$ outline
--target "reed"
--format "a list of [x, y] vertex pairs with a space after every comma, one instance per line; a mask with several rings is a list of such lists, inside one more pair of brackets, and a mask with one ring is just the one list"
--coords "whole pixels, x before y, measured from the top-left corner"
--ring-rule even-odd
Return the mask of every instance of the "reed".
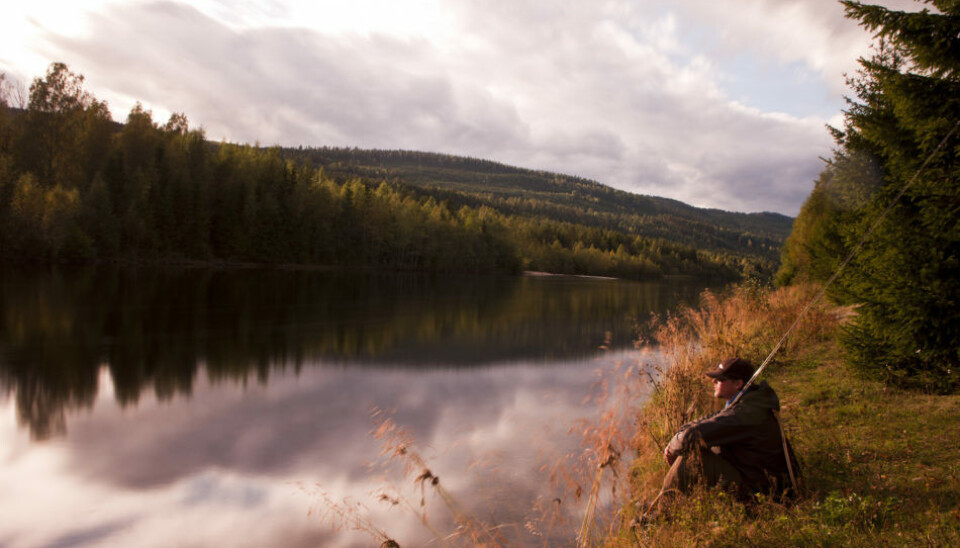
[[[590, 396], [582, 403], [595, 411], [592, 417], [576, 422], [568, 432], [580, 440], [580, 450], [549, 459], [540, 469], [549, 480], [550, 497], [540, 496], [520, 526], [501, 523], [488, 523], [475, 517], [444, 485], [443, 481], [419, 452], [413, 434], [395, 422], [389, 412], [375, 408], [371, 413], [374, 425], [371, 435], [381, 442], [379, 466], [390, 469], [402, 477], [401, 487], [388, 486], [379, 490], [376, 499], [394, 509], [414, 515], [429, 532], [433, 544], [446, 547], [459, 546], [483, 547], [575, 545], [581, 547], [600, 545], [619, 529], [621, 509], [630, 501], [629, 474], [632, 425], [644, 387], [639, 383], [635, 364], [619, 363], [603, 374], [599, 372]], [[349, 527], [365, 533], [382, 546], [400, 546], [397, 542], [370, 520], [366, 507], [354, 501], [337, 501], [321, 491], [319, 497], [320, 515], [338, 528]], [[428, 507], [436, 514], [437, 505], [427, 504], [432, 500], [438, 500], [445, 516], [428, 515]], [[412, 484], [420, 499], [404, 495]]]
[[688, 307], [655, 322], [646, 333], [647, 340], [658, 343], [662, 357], [646, 375], [654, 394], [638, 415], [634, 443], [636, 458], [630, 471], [633, 502], [624, 508], [622, 527], [605, 541], [606, 546], [952, 546], [960, 544], [960, 432], [954, 427], [960, 416], [960, 397], [923, 394], [893, 389], [875, 380], [853, 374], [836, 348], [836, 336], [850, 311], [819, 302], [809, 310], [764, 373], [781, 395], [782, 421], [803, 469], [809, 496], [788, 507], [763, 499], [746, 507], [717, 490], [703, 490], [673, 499], [668, 510], [647, 523], [628, 525], [657, 494], [668, 466], [662, 456], [663, 445], [681, 424], [717, 408], [704, 372], [726, 356], [739, 355], [759, 364], [817, 292], [815, 287], [806, 286], [767, 291], [743, 286], [722, 294], [704, 293], [697, 307]]
[[[659, 360], [646, 364], [642, 370], [652, 390], [652, 396], [638, 416], [634, 446], [639, 448], [642, 458], [654, 454], [659, 457], [665, 444], [682, 424], [716, 409], [718, 404], [712, 397], [709, 379], [703, 374], [726, 357], [739, 356], [759, 365], [815, 295], [817, 289], [812, 286], [789, 287], [771, 291], [749, 286], [739, 286], [720, 294], [707, 290], [701, 294], [698, 306], [686, 306], [663, 318], [654, 318], [646, 328], [638, 344], [654, 344], [659, 351]], [[823, 343], [838, 325], [842, 315], [827, 305], [820, 304], [811, 308], [802, 319], [771, 364], [772, 368], [795, 361], [805, 350]]]
[[577, 433], [580, 437], [582, 451], [578, 457], [579, 463], [571, 477], [576, 478], [574, 494], [580, 492], [580, 485], [588, 485], [588, 492], [576, 538], [578, 548], [596, 545], [615, 531], [619, 512], [629, 499], [629, 492], [626, 472], [630, 463], [624, 456], [629, 453], [631, 421], [638, 411], [636, 404], [640, 387], [635, 381], [637, 370], [634, 364], [617, 363], [610, 375], [601, 378], [594, 392], [593, 404], [599, 412], [595, 418], [581, 422]]
[[[382, 458], [402, 464], [402, 477], [419, 492], [419, 502], [401, 494], [402, 489], [382, 490], [379, 500], [418, 517], [438, 546], [573, 545], [579, 546], [792, 546], [959, 545], [960, 535], [960, 432], [954, 427], [960, 415], [960, 396], [916, 396], [849, 374], [834, 343], [836, 333], [849, 312], [818, 302], [805, 315], [765, 372], [777, 389], [783, 406], [782, 420], [799, 456], [811, 495], [788, 508], [765, 498], [747, 507], [720, 491], [704, 489], [672, 499], [670, 511], [641, 526], [628, 526], [658, 492], [667, 467], [662, 455], [663, 445], [681, 424], [717, 408], [704, 372], [726, 356], [739, 355], [759, 364], [817, 292], [815, 287], [804, 286], [773, 290], [742, 286], [722, 293], [704, 292], [698, 304], [653, 321], [644, 331], [635, 361], [621, 364], [598, 380], [588, 404], [597, 411], [593, 419], [575, 424], [570, 431], [581, 439], [581, 449], [549, 462], [541, 471], [549, 473], [551, 482], [522, 526], [523, 537], [502, 535], [511, 525], [486, 523], [470, 515], [417, 451], [413, 437], [382, 411], [374, 411], [375, 435], [382, 443]], [[328, 518], [366, 532], [382, 546], [395, 547], [399, 544], [364, 516], [362, 505], [322, 498]], [[428, 498], [439, 500], [451, 518], [439, 525], [426, 514]]]
[[347, 528], [364, 532], [376, 541], [381, 548], [399, 548], [399, 544], [367, 517], [369, 513], [368, 508], [360, 502], [348, 499], [337, 500], [318, 485], [311, 489], [300, 486], [303, 490], [315, 498], [317, 502], [308, 512], [308, 516], [318, 515], [320, 519], [329, 523], [337, 530]]
[[[396, 500], [403, 501], [403, 505], [414, 513], [442, 546], [448, 546], [455, 541], [459, 544], [487, 548], [498, 548], [504, 546], [504, 542], [499, 533], [497, 526], [486, 523], [472, 516], [456, 498], [441, 484], [441, 480], [430, 468], [426, 461], [415, 448], [413, 437], [406, 429], [396, 424], [389, 414], [379, 409], [374, 409], [371, 414], [377, 426], [372, 435], [382, 442], [381, 455], [392, 461], [399, 461], [402, 465], [404, 477], [411, 480], [419, 488], [421, 497], [419, 505], [415, 506], [398, 493]], [[428, 491], [437, 496], [451, 516], [456, 526], [452, 532], [443, 534], [431, 524], [426, 511], [426, 497]]]
[[[653, 394], [637, 415], [633, 444], [637, 454], [630, 473], [635, 502], [624, 513], [626, 519], [642, 515], [655, 500], [667, 468], [662, 455], [665, 445], [682, 424], [718, 409], [721, 404], [713, 399], [709, 379], [703, 374], [727, 356], [741, 356], [759, 365], [815, 296], [817, 287], [803, 286], [767, 290], [752, 286], [739, 286], [722, 293], [703, 291], [697, 306], [686, 306], [663, 318], [654, 318], [646, 328], [639, 344], [654, 344], [659, 351], [659, 360], [646, 366], [645, 375]], [[716, 517], [743, 512], [736, 503], [721, 493], [702, 491], [689, 496], [681, 496], [670, 504], [682, 518], [658, 531], [657, 542], [651, 537], [633, 533], [631, 543], [642, 545], [662, 545], [663, 535], [681, 544], [699, 543], [704, 532], [716, 528]], [[821, 303], [810, 308], [797, 325], [768, 370], [796, 361], [801, 354], [827, 340], [842, 316]]]

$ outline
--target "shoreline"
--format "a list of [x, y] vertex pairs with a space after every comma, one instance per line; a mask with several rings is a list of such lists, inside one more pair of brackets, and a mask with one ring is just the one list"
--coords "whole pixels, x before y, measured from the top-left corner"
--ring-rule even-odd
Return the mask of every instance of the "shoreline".
[[[800, 464], [806, 494], [788, 507], [765, 500], [747, 507], [711, 489], [680, 497], [668, 512], [637, 528], [628, 525], [642, 506], [657, 494], [667, 468], [657, 441], [669, 438], [682, 423], [706, 414], [716, 403], [708, 395], [703, 376], [705, 364], [715, 362], [718, 355], [739, 354], [757, 364], [811, 295], [811, 287], [787, 287], [752, 296], [742, 288], [707, 300], [681, 314], [687, 319], [674, 324], [664, 347], [671, 365], [653, 396], [641, 408], [632, 445], [635, 454], [630, 466], [629, 499], [622, 505], [620, 527], [606, 540], [631, 546], [713, 545], [776, 546], [960, 546], [960, 428], [960, 394], [938, 395], [903, 389], [862, 375], [845, 363], [837, 338], [850, 317], [849, 308], [820, 304], [761, 377], [775, 388], [781, 400], [781, 421]], [[697, 336], [701, 345], [696, 354], [686, 353], [684, 346]]]

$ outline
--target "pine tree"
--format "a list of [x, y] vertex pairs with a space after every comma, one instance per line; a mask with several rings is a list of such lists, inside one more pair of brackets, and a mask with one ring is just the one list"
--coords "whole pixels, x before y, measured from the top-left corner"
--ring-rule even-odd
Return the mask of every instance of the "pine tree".
[[[865, 372], [896, 384], [946, 392], [960, 389], [960, 221], [960, 139], [956, 130], [960, 127], [960, 1], [928, 0], [938, 11], [901, 12], [855, 2], [844, 2], [848, 16], [875, 33], [881, 42], [877, 55], [861, 62], [863, 69], [854, 87], [860, 101], [851, 104], [843, 131], [836, 132], [840, 146], [837, 156], [839, 163], [866, 156], [880, 165], [878, 190], [851, 213], [834, 217], [834, 234], [844, 240], [844, 249], [852, 249], [878, 219], [884, 218], [835, 285], [834, 296], [843, 301], [858, 303], [857, 316], [842, 340], [851, 362]], [[850, 177], [839, 188], [855, 188]]]

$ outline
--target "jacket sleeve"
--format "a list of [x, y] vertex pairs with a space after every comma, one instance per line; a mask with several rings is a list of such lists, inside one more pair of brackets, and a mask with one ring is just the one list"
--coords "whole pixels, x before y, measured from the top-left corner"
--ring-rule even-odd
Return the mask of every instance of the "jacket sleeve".
[[691, 437], [689, 440], [687, 434], [693, 423], [687, 423], [680, 428], [680, 429], [671, 439], [666, 448], [666, 452], [671, 455], [678, 455], [688, 450], [693, 440]]
[[770, 410], [744, 401], [734, 406], [726, 408], [708, 417], [686, 424], [676, 433], [667, 446], [667, 452], [674, 455], [686, 452], [696, 443], [697, 439], [701, 439], [709, 446], [718, 446], [741, 441], [751, 435], [746, 426], [760, 425], [765, 419]]
[[666, 451], [673, 456], [687, 451], [696, 442], [698, 435], [695, 431], [691, 432], [691, 429], [700, 422], [714, 417], [719, 412], [716, 412], [700, 420], [686, 423], [680, 427], [680, 428], [667, 445]]
[[752, 436], [750, 429], [745, 427], [760, 425], [769, 418], [770, 409], [748, 402], [741, 401], [736, 405], [729, 407], [710, 417], [698, 421], [691, 425], [687, 437], [694, 433], [704, 440], [708, 446], [720, 446], [741, 441]]

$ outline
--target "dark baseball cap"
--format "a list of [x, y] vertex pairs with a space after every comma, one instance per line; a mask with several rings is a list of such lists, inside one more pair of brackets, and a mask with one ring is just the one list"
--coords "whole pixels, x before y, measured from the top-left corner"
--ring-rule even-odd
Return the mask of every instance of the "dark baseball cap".
[[712, 378], [720, 380], [730, 380], [728, 379], [748, 381], [753, 375], [755, 370], [753, 365], [748, 361], [738, 357], [724, 359], [714, 370], [706, 372], [706, 375]]

